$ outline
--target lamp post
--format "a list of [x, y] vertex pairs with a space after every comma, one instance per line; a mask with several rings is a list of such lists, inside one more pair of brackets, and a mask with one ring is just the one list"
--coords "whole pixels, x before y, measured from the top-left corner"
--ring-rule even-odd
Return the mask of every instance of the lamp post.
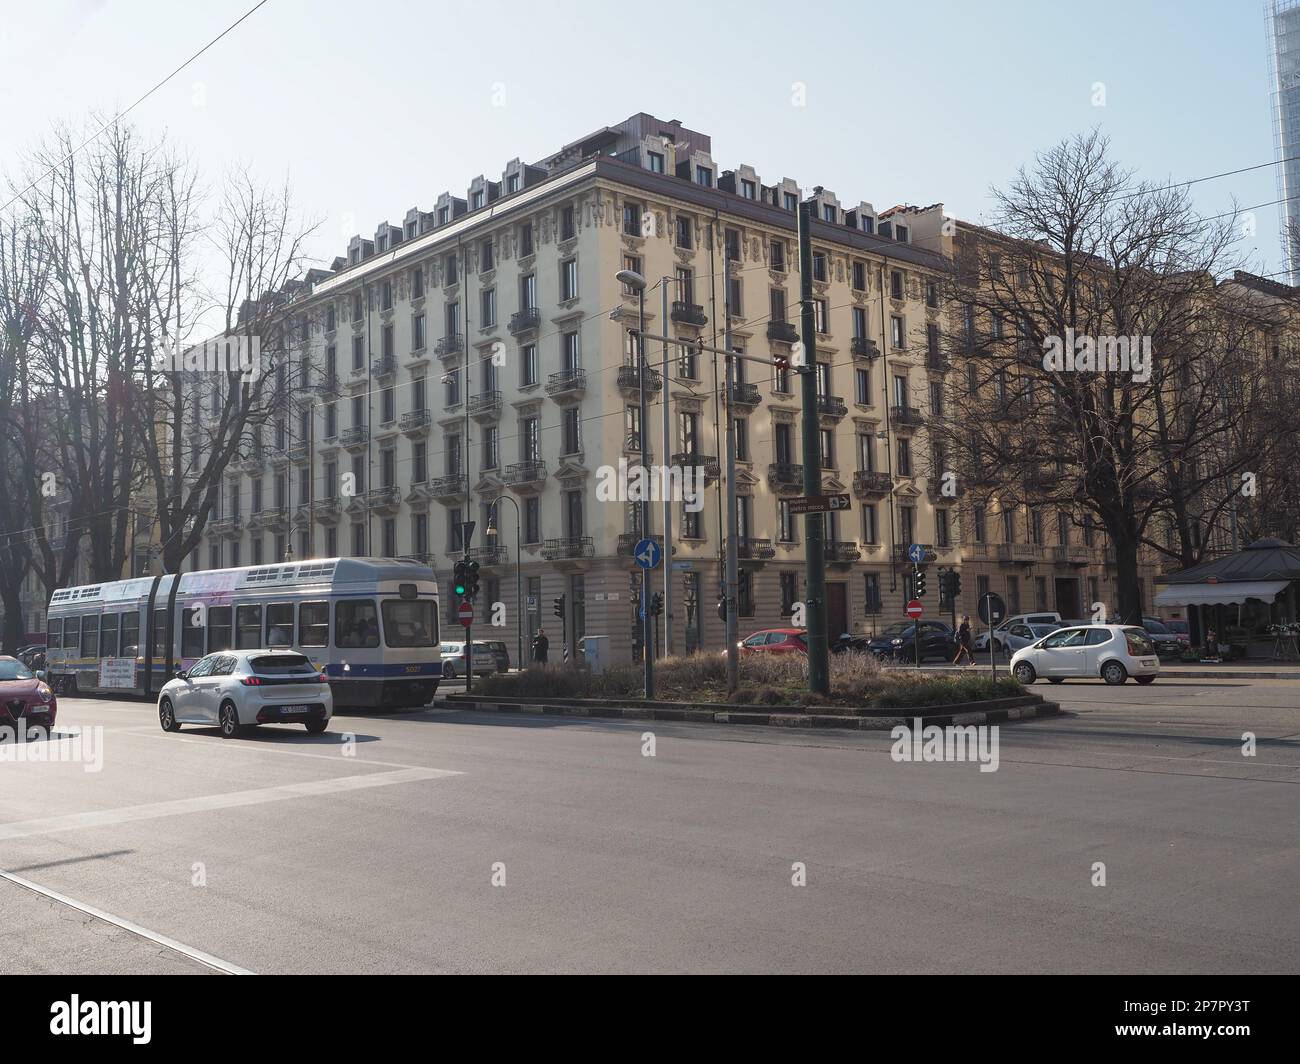
[[516, 550], [517, 634], [517, 649], [516, 668], [522, 671], [524, 662], [523, 653], [523, 617], [525, 608], [522, 595], [521, 557], [520, 553], [521, 535], [521, 510], [517, 501], [511, 496], [499, 496], [490, 503], [488, 514], [489, 520], [485, 535], [490, 539], [495, 539], [499, 536], [497, 507], [503, 498], [511, 502], [516, 511]]
[[[638, 415], [642, 464], [644, 470], [648, 433], [645, 342], [646, 331], [645, 302], [646, 279], [640, 274], [631, 270], [620, 270], [616, 275], [616, 281], [637, 292], [639, 304], [638, 353], [639, 414]], [[652, 698], [654, 691], [653, 617], [649, 606], [650, 570], [643, 568], [641, 583], [641, 604], [645, 698]], [[649, 538], [651, 527], [651, 512], [649, 492], [645, 492], [640, 505], [640, 533], [643, 538]]]

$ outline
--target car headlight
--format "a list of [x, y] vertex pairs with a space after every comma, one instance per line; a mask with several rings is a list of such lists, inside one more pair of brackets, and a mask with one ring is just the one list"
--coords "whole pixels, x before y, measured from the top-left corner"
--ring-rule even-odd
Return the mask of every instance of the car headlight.
[[904, 640], [900, 638], [896, 638], [891, 640], [891, 645], [897, 646], [903, 644]]
[[54, 697], [52, 690], [48, 687], [42, 687], [38, 688], [37, 693], [41, 702], [48, 703], [52, 701]]

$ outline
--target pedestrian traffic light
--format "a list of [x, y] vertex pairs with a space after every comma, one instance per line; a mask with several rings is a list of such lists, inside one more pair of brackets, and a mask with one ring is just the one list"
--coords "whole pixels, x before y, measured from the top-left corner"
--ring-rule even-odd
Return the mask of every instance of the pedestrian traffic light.
[[652, 597], [651, 602], [651, 614], [655, 616], [661, 615], [663, 610], [663, 594], [659, 592], [655, 592]]
[[479, 591], [479, 563], [475, 561], [465, 563], [461, 563], [465, 565], [465, 581], [466, 589], [464, 593], [465, 596], [472, 599], [476, 597]]
[[773, 363], [776, 370], [783, 372], [788, 371], [790, 366], [789, 357], [783, 354], [777, 354], [773, 356]]
[[926, 593], [926, 573], [924, 569], [917, 569], [915, 574], [914, 585], [914, 597], [919, 599], [924, 597]]
[[562, 594], [553, 600], [553, 612], [556, 617], [563, 619], [565, 616], [565, 602], [566, 596]]
[[457, 561], [454, 567], [453, 589], [456, 596], [464, 598], [468, 593], [469, 573], [467, 563], [463, 561]]

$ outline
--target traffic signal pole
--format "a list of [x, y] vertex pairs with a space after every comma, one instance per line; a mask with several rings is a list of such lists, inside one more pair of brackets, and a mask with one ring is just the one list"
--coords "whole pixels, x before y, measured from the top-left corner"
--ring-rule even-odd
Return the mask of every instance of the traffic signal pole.
[[727, 519], [725, 551], [727, 671], [728, 693], [735, 692], [739, 686], [738, 605], [738, 518], [737, 509], [734, 410], [735, 366], [731, 350], [732, 344], [730, 294], [731, 258], [724, 252], [724, 301], [725, 393], [726, 397], [725, 412], [726, 421], [725, 440]]
[[[796, 367], [802, 378], [802, 426], [804, 495], [810, 497], [820, 495], [822, 491], [822, 476], [817, 402], [816, 325], [813, 302], [811, 228], [813, 203], [800, 201], [798, 213], [798, 232], [800, 275], [801, 329], [803, 353], [802, 365]], [[827, 629], [824, 541], [824, 520], [821, 513], [806, 513], [804, 517], [806, 572], [806, 620], [810, 691], [825, 696], [829, 695], [829, 647]]]

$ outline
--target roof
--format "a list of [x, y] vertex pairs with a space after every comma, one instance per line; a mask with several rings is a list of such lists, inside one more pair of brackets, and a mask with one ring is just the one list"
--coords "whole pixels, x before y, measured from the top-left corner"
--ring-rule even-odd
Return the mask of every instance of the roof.
[[1300, 549], [1282, 540], [1274, 538], [1261, 538], [1236, 553], [1208, 561], [1168, 576], [1167, 584], [1179, 584], [1213, 582], [1246, 582], [1287, 581], [1300, 579]]

